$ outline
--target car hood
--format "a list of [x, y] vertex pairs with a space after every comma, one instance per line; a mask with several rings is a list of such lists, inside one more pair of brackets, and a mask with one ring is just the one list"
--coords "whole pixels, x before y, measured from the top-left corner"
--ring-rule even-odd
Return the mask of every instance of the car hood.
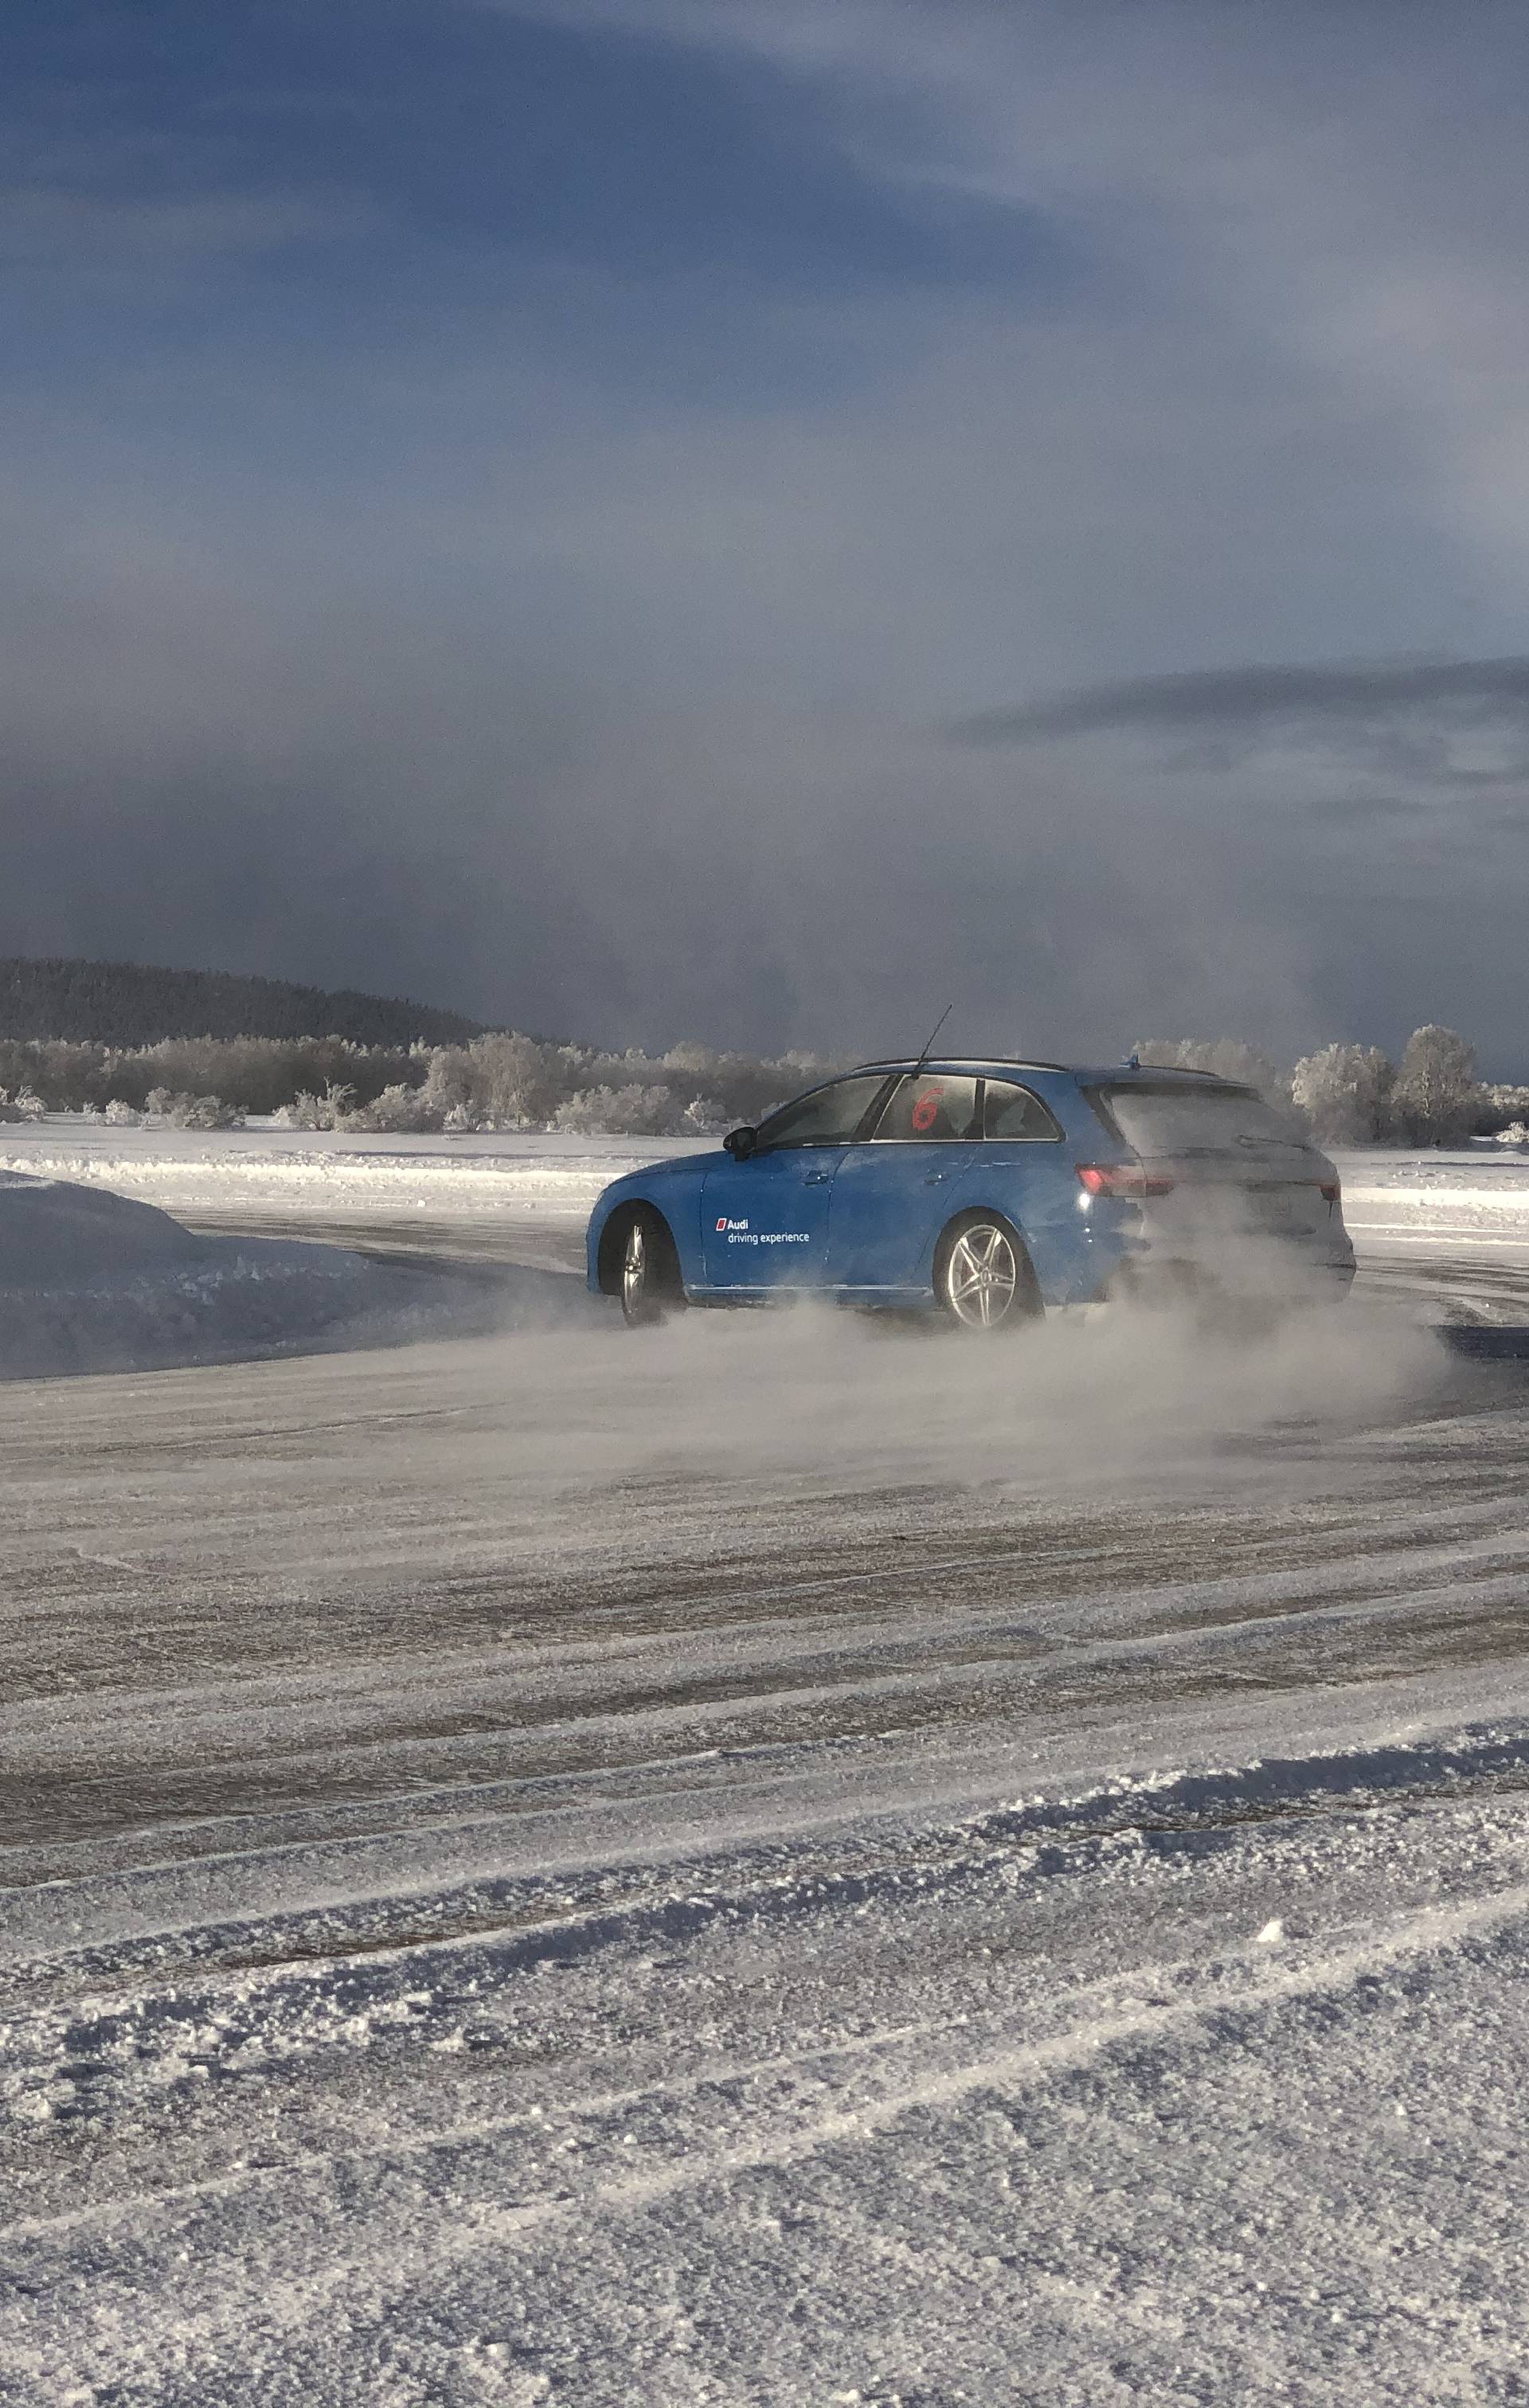
[[679, 1177], [693, 1176], [698, 1172], [727, 1164], [730, 1159], [723, 1149], [719, 1148], [698, 1154], [658, 1159], [648, 1165], [636, 1167], [608, 1184], [602, 1194], [609, 1196], [619, 1189], [632, 1187], [645, 1190]]

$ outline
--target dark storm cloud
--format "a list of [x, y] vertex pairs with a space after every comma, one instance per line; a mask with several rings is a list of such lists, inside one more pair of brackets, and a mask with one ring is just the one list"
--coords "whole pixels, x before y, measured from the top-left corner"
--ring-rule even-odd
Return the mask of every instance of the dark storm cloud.
[[[12, 334], [0, 377], [0, 953], [94, 951], [406, 992], [551, 1033], [874, 1050], [917, 1042], [949, 996], [958, 1041], [1096, 1052], [1153, 1027], [1229, 1031], [1293, 1050], [1324, 1034], [1393, 1041], [1421, 1018], [1457, 1019], [1507, 1070], [1523, 1051], [1519, 985], [1529, 499], [1521, 280], [1529, 240], [1519, 11], [1387, 11], [1387, 77], [1376, 79], [1373, 9], [1293, 7], [1246, 24], [1199, 0], [1093, 13], [990, 0], [150, 0], [133, 12], [71, 1], [0, 14], [0, 106], [14, 159], [0, 202], [0, 300]], [[982, 702], [1016, 693], [1057, 698], [971, 720]]]
[[949, 733], [966, 743], [1002, 745], [1121, 730], [1170, 733], [1265, 728], [1272, 723], [1368, 724], [1437, 706], [1465, 706], [1470, 716], [1520, 716], [1529, 706], [1529, 656], [1511, 655], [1489, 660], [1326, 666], [1313, 664], [1254, 666], [1192, 671], [1080, 688], [1027, 705], [970, 715], [953, 724]]

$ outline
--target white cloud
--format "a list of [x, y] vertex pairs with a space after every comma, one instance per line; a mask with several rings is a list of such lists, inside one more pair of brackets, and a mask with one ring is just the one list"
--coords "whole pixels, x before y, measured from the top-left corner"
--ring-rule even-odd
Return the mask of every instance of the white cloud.
[[1170, 297], [1244, 355], [1256, 346], [1308, 380], [1313, 425], [1367, 419], [1380, 443], [1406, 454], [1416, 506], [1446, 542], [1465, 547], [1505, 609], [1529, 598], [1529, 328], [1523, 260], [1529, 255], [1529, 181], [1522, 173], [1526, 114], [1515, 93], [1529, 64], [1529, 35], [1521, 9], [1486, 0], [1467, 13], [1367, 4], [1237, 12], [1193, 0], [1143, 8], [1120, 0], [1057, 10], [1030, 0], [500, 0], [510, 14], [654, 34], [710, 50], [749, 53], [837, 95], [844, 143], [871, 171], [1048, 208], [1081, 223], [1163, 302]]

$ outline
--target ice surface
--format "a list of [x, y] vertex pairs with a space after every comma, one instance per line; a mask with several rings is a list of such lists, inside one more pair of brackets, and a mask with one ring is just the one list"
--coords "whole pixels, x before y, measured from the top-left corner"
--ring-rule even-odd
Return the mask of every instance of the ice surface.
[[1455, 1360], [1381, 1297], [1251, 1341], [1104, 1317], [993, 1355], [817, 1313], [690, 1319], [636, 1338], [564, 1277], [530, 1272], [519, 1327], [473, 1341], [303, 1355], [0, 1389], [0, 2399], [147, 2408], [893, 2403], [1393, 2403], [1519, 2398], [1529, 2335], [1522, 2124], [1529, 1953], [1529, 1373]]

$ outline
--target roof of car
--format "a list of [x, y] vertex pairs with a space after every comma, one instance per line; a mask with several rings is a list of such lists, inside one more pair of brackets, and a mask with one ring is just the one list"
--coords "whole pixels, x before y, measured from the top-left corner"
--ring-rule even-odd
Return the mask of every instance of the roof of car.
[[908, 1056], [869, 1060], [856, 1066], [859, 1070], [889, 1072], [921, 1068], [957, 1071], [979, 1071], [985, 1068], [1019, 1068], [1036, 1070], [1066, 1071], [1071, 1066], [1054, 1062], [995, 1056], [960, 1056], [942, 1054], [936, 1056]]
[[1208, 1071], [1131, 1061], [1100, 1068], [1018, 1057], [941, 1055], [927, 1059], [912, 1056], [870, 1060], [855, 1066], [859, 1070], [888, 1072], [926, 1068], [941, 1072], [1037, 1071], [1059, 1073], [1088, 1082], [1119, 1082], [1135, 1079], [1198, 1081], [1235, 1086], [1243, 1082], [1224, 1080], [1219, 1074]]

